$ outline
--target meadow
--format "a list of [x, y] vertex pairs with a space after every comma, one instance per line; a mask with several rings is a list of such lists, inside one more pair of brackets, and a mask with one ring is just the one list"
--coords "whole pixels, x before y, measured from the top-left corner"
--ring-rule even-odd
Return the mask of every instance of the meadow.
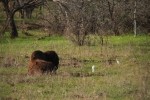
[[[43, 34], [37, 34], [29, 37], [22, 35], [15, 39], [10, 39], [6, 36], [0, 40], [0, 100], [150, 100], [150, 50], [150, 36], [145, 35], [134, 37], [133, 35], [111, 36], [104, 36], [104, 44], [101, 46], [99, 38], [95, 38], [91, 37], [91, 41], [90, 41], [93, 45], [78, 46], [73, 43], [67, 38], [63, 36], [58, 36], [56, 35], [48, 37], [40, 38]], [[59, 68], [56, 75], [29, 76], [27, 74], [28, 63], [30, 58], [31, 53], [36, 50], [40, 50], [44, 51], [51, 50], [55, 50], [58, 54], [60, 58], [60, 63]], [[96, 71], [92, 72], [92, 68], [93, 64], [95, 66], [95, 70]]]

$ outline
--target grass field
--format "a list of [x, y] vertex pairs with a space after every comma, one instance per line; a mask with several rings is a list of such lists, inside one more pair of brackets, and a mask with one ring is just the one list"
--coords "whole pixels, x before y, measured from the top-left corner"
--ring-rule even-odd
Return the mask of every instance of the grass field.
[[[39, 39], [38, 35], [34, 37], [19, 36], [19, 38], [12, 40], [6, 37], [6, 38], [0, 40], [0, 100], [150, 100], [150, 40], [150, 36], [139, 36], [135, 37], [131, 36], [112, 36], [104, 37], [104, 43], [107, 39], [107, 42], [103, 46], [99, 44], [99, 40], [95, 41], [95, 45], [91, 46], [79, 46], [75, 45], [66, 38], [62, 36], [56, 36], [46, 37], [43, 39]], [[31, 54], [34, 50], [40, 50], [44, 51], [51, 50], [55, 50], [58, 54], [60, 58], [60, 65], [56, 75], [29, 76], [27, 74], [27, 69], [29, 58]], [[91, 67], [95, 64], [95, 72], [92, 72]], [[119, 63], [116, 63], [118, 59]]]

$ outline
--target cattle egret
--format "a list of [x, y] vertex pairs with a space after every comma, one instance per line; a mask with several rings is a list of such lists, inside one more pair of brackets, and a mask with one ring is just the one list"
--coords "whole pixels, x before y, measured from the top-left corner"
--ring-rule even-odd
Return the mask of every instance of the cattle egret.
[[95, 65], [93, 65], [92, 68], [92, 72], [96, 71], [95, 70]]
[[117, 64], [120, 64], [119, 60], [117, 58], [116, 60]]

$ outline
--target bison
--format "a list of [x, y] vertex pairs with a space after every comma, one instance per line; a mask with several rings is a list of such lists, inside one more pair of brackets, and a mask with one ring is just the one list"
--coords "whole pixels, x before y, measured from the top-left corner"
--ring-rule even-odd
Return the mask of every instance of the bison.
[[29, 61], [29, 66], [28, 70], [29, 74], [34, 74], [35, 72], [39, 73], [52, 72], [56, 73], [56, 71], [58, 68], [59, 62], [59, 58], [56, 52], [54, 51], [49, 51], [43, 52], [39, 50], [34, 51], [31, 55], [30, 62]]

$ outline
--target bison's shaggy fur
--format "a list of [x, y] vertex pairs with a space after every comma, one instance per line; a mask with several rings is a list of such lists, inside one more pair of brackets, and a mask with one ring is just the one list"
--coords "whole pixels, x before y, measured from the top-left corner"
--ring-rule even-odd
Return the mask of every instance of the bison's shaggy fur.
[[43, 61], [45, 60], [35, 59], [37, 60], [30, 61], [28, 70], [28, 74], [31, 75], [38, 74], [51, 73], [54, 67], [54, 64], [51, 62]]
[[43, 52], [39, 50], [34, 51], [31, 55], [31, 56], [30, 60], [33, 61], [37, 59], [45, 60], [45, 56]]
[[39, 50], [34, 51], [31, 55], [30, 62], [29, 61], [29, 66], [28, 70], [29, 74], [34, 75], [32, 74], [38, 73], [42, 73], [42, 74], [46, 72], [52, 72], [56, 73], [56, 71], [58, 68], [59, 62], [59, 58], [56, 52], [54, 51], [49, 51], [43, 52]]
[[47, 51], [45, 52], [44, 52], [46, 60], [45, 58], [45, 60], [53, 63], [55, 66], [53, 70], [55, 73], [58, 68], [59, 62], [59, 58], [56, 52], [54, 51]]

